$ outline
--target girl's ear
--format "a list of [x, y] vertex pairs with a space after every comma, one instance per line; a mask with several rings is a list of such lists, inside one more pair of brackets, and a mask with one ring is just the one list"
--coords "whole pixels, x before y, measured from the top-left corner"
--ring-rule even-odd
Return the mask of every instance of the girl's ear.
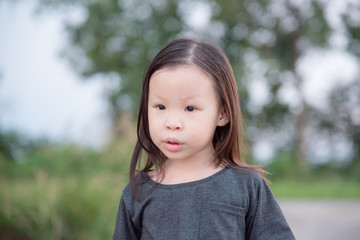
[[218, 120], [217, 126], [224, 126], [229, 122], [229, 118], [225, 111], [224, 110], [223, 108], [220, 112]]

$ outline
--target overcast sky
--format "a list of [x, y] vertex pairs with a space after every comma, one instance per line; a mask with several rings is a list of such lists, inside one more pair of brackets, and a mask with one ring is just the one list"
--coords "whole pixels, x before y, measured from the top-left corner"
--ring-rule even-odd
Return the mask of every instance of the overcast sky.
[[22, 1], [18, 4], [11, 4], [7, 1], [0, 1], [0, 124], [1, 128], [18, 130], [23, 133], [32, 137], [38, 137], [43, 136], [58, 140], [69, 140], [87, 144], [99, 144], [105, 132], [106, 126], [105, 118], [106, 112], [105, 104], [102, 97], [102, 86], [100, 81], [83, 81], [71, 70], [66, 61], [60, 57], [61, 50], [65, 45], [65, 35], [61, 18], [53, 13], [43, 13], [35, 15], [33, 1]]

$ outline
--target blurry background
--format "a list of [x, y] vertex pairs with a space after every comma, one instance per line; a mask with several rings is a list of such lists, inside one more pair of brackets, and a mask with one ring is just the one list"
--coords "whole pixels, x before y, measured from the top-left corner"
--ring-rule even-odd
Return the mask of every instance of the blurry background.
[[263, 164], [270, 173], [271, 187], [276, 197], [284, 199], [324, 198], [328, 199], [349, 198], [356, 199], [360, 197], [360, 23], [360, 3], [356, 0], [337, 1], [313, 0], [210, 0], [194, 1], [86, 0], [0, 0], [0, 239], [111, 239], [120, 192], [127, 182], [127, 169], [135, 139], [135, 124], [142, 79], [145, 69], [157, 52], [173, 39], [180, 37], [191, 37], [219, 45], [230, 59], [238, 82], [240, 99], [246, 122], [246, 132], [252, 152], [249, 161], [256, 164]]

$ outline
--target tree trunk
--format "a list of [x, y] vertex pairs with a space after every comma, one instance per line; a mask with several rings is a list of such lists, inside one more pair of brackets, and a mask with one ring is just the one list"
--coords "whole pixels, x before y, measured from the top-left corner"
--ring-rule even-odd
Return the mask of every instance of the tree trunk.
[[[292, 69], [294, 76], [295, 86], [299, 95], [300, 99], [300, 110], [295, 116], [295, 153], [297, 162], [300, 169], [300, 173], [302, 177], [306, 177], [308, 173], [308, 161], [306, 147], [306, 140], [305, 131], [308, 124], [308, 115], [307, 117], [308, 108], [304, 98], [303, 80], [301, 76], [297, 72], [296, 65], [301, 55], [300, 50], [297, 45], [302, 35], [301, 28], [299, 28], [290, 34], [290, 40], [292, 55]], [[299, 23], [301, 23], [302, 19], [297, 8], [295, 8], [289, 3], [291, 2], [286, 2], [288, 7], [291, 11]]]
[[305, 133], [308, 122], [307, 110], [307, 106], [305, 102], [302, 97], [301, 104], [302, 102], [302, 108], [300, 112], [295, 116], [295, 153], [297, 160], [298, 165], [300, 169], [300, 173], [302, 177], [306, 177], [309, 168], [308, 163], [307, 153], [306, 149], [307, 149], [306, 142], [307, 144]]

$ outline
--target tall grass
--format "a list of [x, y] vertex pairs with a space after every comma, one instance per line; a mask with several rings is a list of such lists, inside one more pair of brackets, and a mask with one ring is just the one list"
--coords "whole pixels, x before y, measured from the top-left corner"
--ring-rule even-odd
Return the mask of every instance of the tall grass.
[[47, 147], [27, 155], [17, 162], [11, 162], [0, 160], [0, 239], [34, 239], [38, 240], [61, 239], [111, 239], [121, 192], [127, 181], [127, 167], [131, 152], [131, 143], [122, 140], [113, 143], [104, 151], [99, 153], [89, 149], [83, 149], [76, 146]]
[[340, 179], [336, 178], [334, 179], [330, 178], [326, 179], [322, 178], [321, 179], [303, 180], [284, 179], [280, 180], [280, 179], [273, 181], [270, 187], [274, 193], [277, 198], [306, 198], [310, 199], [321, 198], [329, 198], [333, 199], [346, 198], [355, 198], [360, 199], [360, 183], [355, 181], [349, 181], [345, 179]]

